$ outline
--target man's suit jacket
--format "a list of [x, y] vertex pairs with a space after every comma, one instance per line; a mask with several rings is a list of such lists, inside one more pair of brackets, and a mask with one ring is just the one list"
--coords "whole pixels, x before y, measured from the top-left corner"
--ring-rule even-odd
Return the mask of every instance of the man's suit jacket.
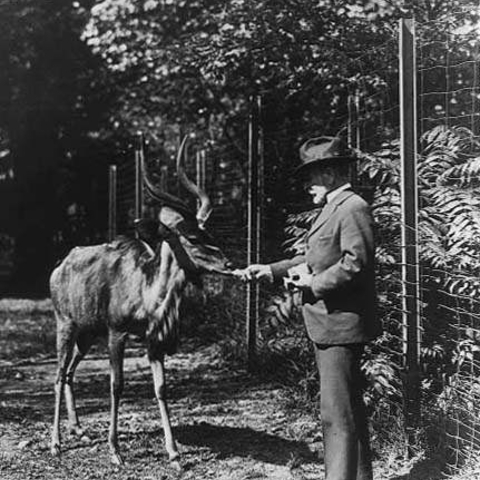
[[348, 189], [341, 192], [326, 205], [313, 223], [307, 237], [305, 254], [271, 264], [273, 276], [277, 280], [288, 275], [288, 269], [305, 261], [313, 274], [312, 291], [304, 295], [303, 314], [309, 338], [317, 344], [335, 345], [367, 342], [377, 336], [381, 330], [380, 323], [376, 316], [376, 304], [374, 262], [374, 243], [373, 222], [368, 204], [352, 190]]

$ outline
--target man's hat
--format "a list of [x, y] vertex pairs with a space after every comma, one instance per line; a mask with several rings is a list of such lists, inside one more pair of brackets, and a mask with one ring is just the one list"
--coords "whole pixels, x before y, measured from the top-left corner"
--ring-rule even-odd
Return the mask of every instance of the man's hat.
[[304, 173], [310, 166], [332, 166], [346, 162], [352, 162], [356, 160], [354, 153], [347, 147], [345, 139], [340, 136], [322, 136], [307, 140], [300, 148], [299, 152], [302, 164], [295, 169], [294, 174]]

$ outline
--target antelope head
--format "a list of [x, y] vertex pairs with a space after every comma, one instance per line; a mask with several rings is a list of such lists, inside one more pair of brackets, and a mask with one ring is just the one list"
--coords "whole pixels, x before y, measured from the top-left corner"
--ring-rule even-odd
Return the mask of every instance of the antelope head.
[[159, 223], [178, 239], [193, 267], [198, 273], [202, 271], [215, 272], [228, 275], [232, 274], [231, 264], [207, 230], [206, 223], [212, 211], [210, 199], [204, 191], [189, 179], [185, 172], [184, 159], [188, 138], [188, 134], [182, 140], [176, 159], [177, 174], [180, 182], [188, 192], [194, 195], [198, 200], [199, 205], [195, 213], [183, 200], [169, 193], [163, 191], [151, 181], [146, 171], [143, 172], [143, 180], [148, 194], [160, 204], [160, 210], [158, 216]]

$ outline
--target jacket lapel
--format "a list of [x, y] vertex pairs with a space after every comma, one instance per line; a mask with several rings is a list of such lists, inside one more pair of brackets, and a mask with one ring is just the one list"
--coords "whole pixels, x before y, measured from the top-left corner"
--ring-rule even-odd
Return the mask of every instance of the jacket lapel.
[[323, 209], [313, 223], [307, 235], [307, 239], [321, 227], [341, 204], [347, 199], [355, 193], [351, 189], [347, 189], [339, 193], [332, 201], [327, 203]]

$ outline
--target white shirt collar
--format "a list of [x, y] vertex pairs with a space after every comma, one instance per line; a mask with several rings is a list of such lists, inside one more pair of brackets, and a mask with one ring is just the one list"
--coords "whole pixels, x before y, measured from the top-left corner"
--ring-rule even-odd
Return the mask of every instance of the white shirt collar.
[[350, 183], [346, 183], [327, 193], [326, 196], [327, 203], [329, 203], [343, 191], [352, 188], [351, 184]]

